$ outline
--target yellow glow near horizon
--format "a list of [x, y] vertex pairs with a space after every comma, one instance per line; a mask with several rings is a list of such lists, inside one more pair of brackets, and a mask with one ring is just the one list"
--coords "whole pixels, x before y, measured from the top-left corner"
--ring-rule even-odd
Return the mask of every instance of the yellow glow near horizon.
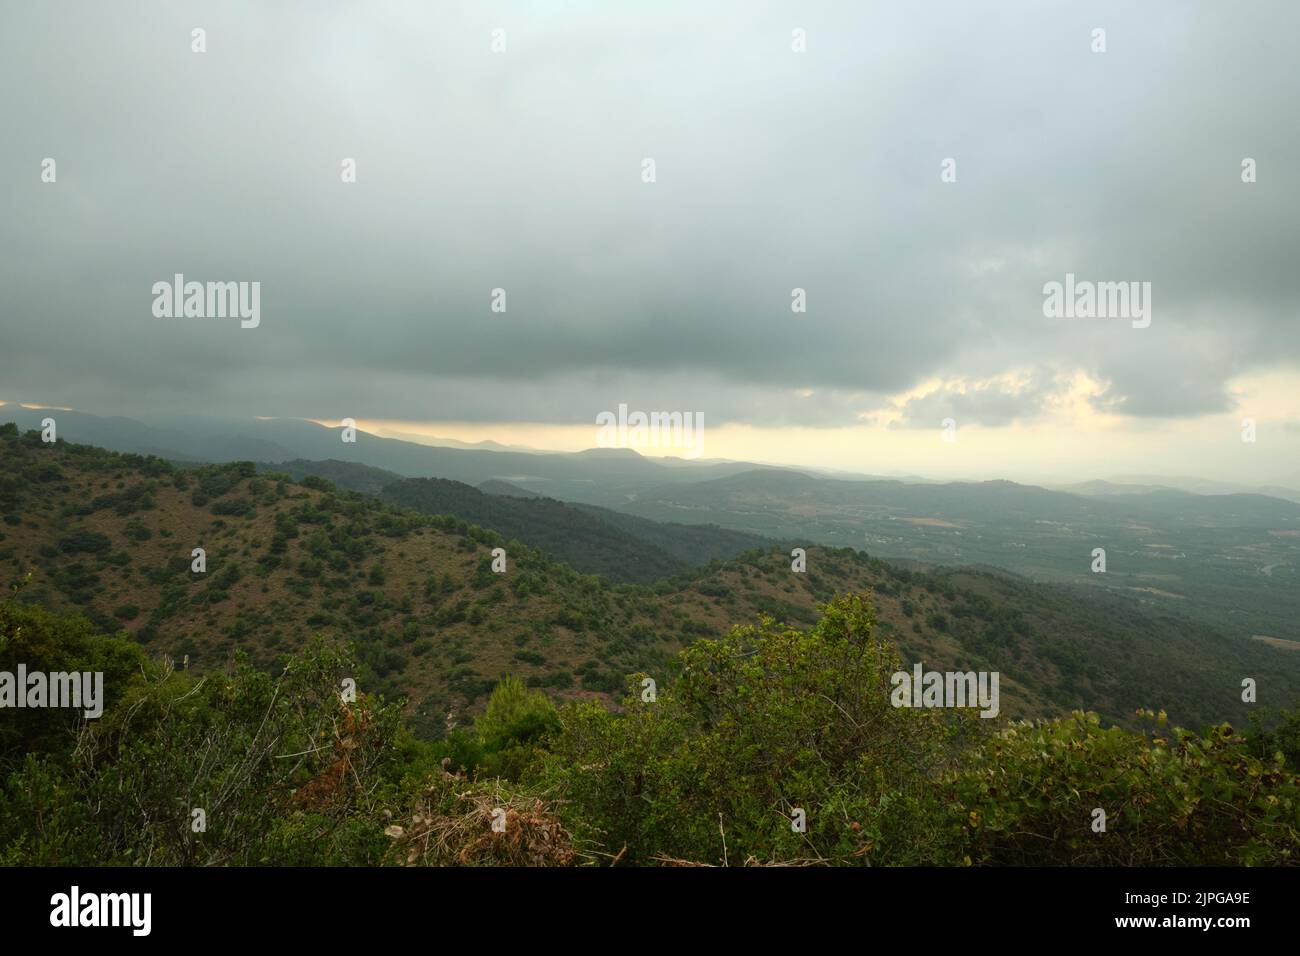
[[[1290, 371], [1257, 376], [1232, 386], [1241, 406], [1232, 412], [1189, 419], [1136, 419], [1097, 410], [1088, 399], [1101, 393], [1105, 385], [1078, 371], [1051, 402], [1045, 419], [994, 427], [958, 424], [956, 442], [943, 441], [939, 421], [933, 429], [893, 428], [907, 399], [923, 396], [941, 387], [960, 391], [987, 383], [935, 379], [893, 399], [893, 410], [861, 415], [857, 425], [824, 428], [733, 424], [707, 425], [698, 457], [683, 449], [638, 448], [647, 457], [694, 457], [830, 469], [870, 474], [975, 479], [1005, 478], [1080, 481], [1122, 473], [1189, 475], [1268, 483], [1285, 471], [1300, 471], [1294, 452], [1296, 439], [1289, 439], [1280, 426], [1300, 421], [1300, 377]], [[378, 436], [428, 442], [443, 438], [470, 443], [489, 441], [536, 450], [570, 452], [598, 447], [597, 425], [562, 425], [520, 422], [407, 421], [383, 419], [357, 419], [357, 428]], [[1271, 440], [1263, 449], [1240, 441], [1241, 419], [1252, 416]], [[337, 421], [320, 422], [338, 428]]]
[[[831, 427], [706, 424], [699, 448], [645, 447], [635, 449], [645, 456], [736, 460], [798, 468], [818, 468], [868, 474], [958, 479], [1006, 478], [1024, 481], [1079, 481], [1122, 474], [1186, 475], [1259, 484], [1300, 482], [1300, 372], [1277, 370], [1244, 375], [1228, 384], [1237, 406], [1229, 412], [1184, 419], [1134, 418], [1097, 409], [1092, 400], [1103, 393], [1107, 385], [1078, 370], [1058, 377], [1039, 418], [990, 428], [957, 421], [956, 442], [944, 442], [939, 420], [930, 428], [899, 427], [907, 404], [940, 391], [958, 395], [990, 388], [1013, 394], [1034, 383], [1029, 372], [1014, 371], [981, 380], [953, 377], [933, 378], [890, 398], [883, 406], [859, 413], [857, 423]], [[357, 418], [358, 429], [378, 436], [434, 444], [443, 439], [473, 444], [488, 441], [535, 451], [575, 452], [600, 447], [598, 425], [525, 422], [435, 421]], [[1241, 440], [1242, 421], [1254, 419], [1259, 435], [1254, 445]], [[73, 411], [61, 405], [0, 401], [0, 406]], [[342, 424], [339, 420], [307, 419], [334, 428]], [[808, 398], [816, 392], [806, 387], [794, 393]]]

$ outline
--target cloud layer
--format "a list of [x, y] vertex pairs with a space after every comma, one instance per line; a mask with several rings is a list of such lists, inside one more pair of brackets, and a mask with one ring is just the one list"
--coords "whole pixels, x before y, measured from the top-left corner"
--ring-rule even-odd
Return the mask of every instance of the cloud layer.
[[[894, 426], [936, 428], [945, 415], [992, 427], [1051, 415], [1059, 383], [1081, 373], [1101, 385], [1096, 410], [1137, 419], [1178, 419], [1233, 410], [1232, 379], [1300, 367], [1300, 271], [1295, 269], [1300, 83], [1293, 48], [1300, 12], [1296, 5], [1024, 3], [828, 4], [528, 4], [86, 4], [10, 7], [0, 38], [0, 169], [8, 213], [0, 221], [0, 398], [73, 404], [86, 410], [579, 423], [617, 405], [701, 411], [712, 424], [844, 426], [892, 409]], [[1139, 331], [1120, 320], [1043, 318], [1042, 285], [1070, 273], [1093, 280], [1152, 282], [1153, 324]], [[152, 317], [150, 286], [179, 272], [188, 278], [262, 282], [262, 323]], [[951, 387], [901, 400], [925, 381], [986, 382], [1027, 375], [1030, 385]], [[1258, 161], [1258, 183], [1241, 183], [1242, 158]], [[40, 182], [42, 158], [57, 160], [57, 184]], [[489, 311], [492, 288], [507, 290], [508, 312]], [[358, 182], [340, 183], [343, 158], [356, 158]], [[791, 289], [806, 289], [808, 312], [791, 312]], [[193, 28], [206, 29], [207, 53], [190, 52]], [[793, 28], [807, 30], [807, 53], [791, 52]], [[1106, 53], [1091, 52], [1093, 27], [1106, 29]], [[941, 182], [941, 162], [956, 159], [957, 182]], [[494, 28], [505, 29], [506, 52], [490, 52]], [[645, 157], [656, 161], [656, 182], [641, 181]]]

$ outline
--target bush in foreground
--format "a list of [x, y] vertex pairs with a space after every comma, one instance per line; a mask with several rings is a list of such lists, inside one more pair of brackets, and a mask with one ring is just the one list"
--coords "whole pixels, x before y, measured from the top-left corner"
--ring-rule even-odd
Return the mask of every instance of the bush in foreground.
[[85, 622], [7, 603], [0, 606], [0, 669], [104, 670], [107, 704], [102, 719], [87, 722], [70, 710], [6, 710], [0, 728], [0, 863], [48, 865], [574, 865], [595, 863], [739, 865], [1287, 865], [1300, 857], [1300, 779], [1293, 764], [1296, 716], [1243, 736], [1224, 724], [1196, 733], [1170, 728], [1154, 713], [1147, 732], [1102, 727], [1097, 715], [1078, 713], [1057, 720], [1001, 725], [966, 711], [894, 708], [889, 677], [902, 667], [892, 645], [878, 636], [869, 598], [852, 594], [832, 601], [814, 626], [803, 633], [765, 619], [683, 651], [679, 677], [652, 697], [635, 675], [622, 710], [610, 712], [595, 702], [571, 703], [557, 713], [544, 695], [511, 678], [500, 682], [478, 724], [432, 746], [415, 741], [401, 724], [400, 706], [363, 693], [351, 702], [339, 693], [358, 663], [348, 652], [314, 641], [274, 676], [237, 661], [225, 672], [181, 673], [148, 658], [127, 636], [95, 635]]

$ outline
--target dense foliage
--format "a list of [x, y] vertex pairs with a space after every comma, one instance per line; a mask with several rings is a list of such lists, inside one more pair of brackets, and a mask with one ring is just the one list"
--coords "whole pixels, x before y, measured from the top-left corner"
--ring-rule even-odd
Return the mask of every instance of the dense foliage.
[[[722, 641], [703, 641], [683, 654], [682, 675], [672, 690], [648, 704], [633, 695], [620, 715], [577, 704], [565, 709], [549, 774], [566, 795], [575, 829], [584, 823], [611, 847], [626, 846], [626, 859], [642, 862], [667, 857], [709, 861], [812, 862], [899, 864], [1276, 864], [1293, 862], [1300, 851], [1300, 780], [1282, 752], [1260, 752], [1225, 724], [1200, 734], [1165, 729], [1163, 712], [1153, 733], [1103, 727], [1095, 713], [1007, 726], [993, 732], [969, 712], [892, 708], [887, 676], [898, 667], [891, 645], [875, 638], [872, 606], [859, 595], [833, 601], [818, 624], [804, 634], [766, 621], [756, 627], [736, 628]], [[791, 825], [796, 807], [806, 814], [806, 833]], [[1106, 831], [1094, 830], [1098, 808], [1106, 814]]]
[[[7, 601], [0, 609], [0, 669], [103, 669], [109, 702], [100, 721], [85, 721], [74, 711], [7, 711], [0, 753], [0, 861], [11, 864], [573, 864], [590, 863], [1047, 865], [1066, 864], [1292, 864], [1300, 851], [1300, 781], [1294, 761], [1295, 715], [1244, 736], [1223, 724], [1195, 734], [1165, 727], [1164, 715], [1147, 714], [1149, 731], [1104, 727], [1096, 715], [1077, 713], [1059, 720], [1004, 724], [963, 711], [896, 708], [889, 703], [889, 676], [898, 665], [897, 651], [879, 633], [869, 598], [853, 594], [832, 601], [814, 626], [802, 632], [766, 619], [687, 649], [674, 684], [653, 690], [636, 674], [623, 708], [612, 712], [593, 702], [571, 702], [557, 712], [544, 695], [511, 678], [500, 683], [478, 723], [428, 745], [403, 731], [397, 706], [360, 689], [354, 701], [345, 692], [357, 662], [344, 650], [315, 641], [274, 676], [240, 663], [199, 676], [148, 658], [128, 639], [92, 633], [85, 622]], [[1095, 829], [1098, 808], [1106, 812], [1105, 832]]]
[[135, 645], [115, 638], [87, 636], [84, 623], [9, 603], [0, 609], [0, 669], [9, 670], [20, 660], [31, 670], [104, 670], [109, 704], [100, 720], [82, 721], [78, 710], [6, 710], [4, 728], [17, 713], [26, 723], [18, 735], [6, 734], [0, 760], [0, 862], [48, 865], [327, 864], [373, 860], [386, 846], [377, 814], [392, 799], [412, 752], [396, 708], [363, 696], [348, 704], [340, 693], [342, 678], [354, 672], [355, 662], [336, 649], [312, 644], [274, 679], [238, 661], [229, 674], [192, 675], [146, 659]]

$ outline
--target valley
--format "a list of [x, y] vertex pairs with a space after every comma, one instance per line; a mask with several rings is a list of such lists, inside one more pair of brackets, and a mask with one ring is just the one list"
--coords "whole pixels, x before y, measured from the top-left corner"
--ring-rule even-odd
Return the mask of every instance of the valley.
[[[1186, 723], [1241, 718], [1240, 677], [1258, 675], [1270, 698], [1292, 701], [1300, 690], [1300, 656], [1258, 640], [1239, 639], [1109, 590], [1038, 583], [996, 569], [902, 566], [849, 547], [810, 546], [807, 573], [793, 573], [788, 550], [775, 544], [687, 568], [649, 584], [615, 583], [608, 574], [580, 573], [543, 549], [554, 546], [555, 529], [509, 509], [505, 533], [451, 515], [426, 513], [338, 487], [319, 475], [261, 472], [249, 461], [182, 469], [159, 459], [67, 444], [48, 445], [8, 424], [0, 432], [0, 571], [22, 600], [83, 615], [98, 629], [125, 632], [150, 653], [189, 659], [192, 668], [225, 668], [239, 654], [272, 673], [278, 660], [315, 637], [355, 644], [366, 669], [363, 685], [406, 703], [414, 728], [431, 738], [482, 706], [484, 695], [508, 672], [562, 700], [590, 697], [616, 703], [630, 674], [651, 673], [671, 681], [675, 652], [763, 613], [801, 628], [816, 620], [818, 607], [840, 593], [871, 592], [882, 628], [912, 660], [934, 667], [1000, 670], [1004, 711], [1014, 717], [1088, 708], [1124, 723], [1137, 708], [1159, 705]], [[599, 551], [607, 560], [643, 562], [671, 552], [612, 525], [593, 524], [588, 531], [617, 542], [621, 551]], [[489, 552], [505, 547], [510, 570], [493, 574]], [[207, 550], [206, 574], [189, 570], [194, 547]], [[1286, 639], [1287, 630], [1259, 632]], [[671, 540], [672, 525], [656, 532]]]

